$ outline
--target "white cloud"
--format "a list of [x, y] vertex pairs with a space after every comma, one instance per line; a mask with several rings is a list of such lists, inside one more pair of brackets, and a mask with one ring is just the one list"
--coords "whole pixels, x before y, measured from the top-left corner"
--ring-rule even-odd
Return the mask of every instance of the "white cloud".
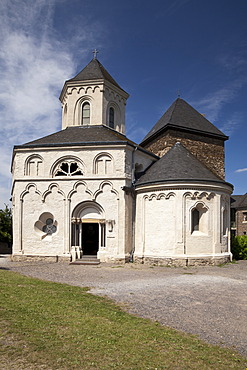
[[[2, 161], [0, 173], [1, 177], [1, 195], [8, 193], [12, 147], [16, 144], [22, 144], [36, 138], [44, 136], [60, 129], [61, 119], [61, 110], [58, 98], [65, 79], [75, 75], [75, 66], [73, 59], [72, 43], [63, 39], [56, 37], [56, 31], [53, 27], [53, 16], [55, 5], [62, 6], [62, 2], [53, 0], [11, 0], [0, 0], [0, 35], [2, 43], [0, 54], [0, 78], [1, 82], [0, 93], [0, 156]], [[73, 42], [73, 48], [77, 42], [82, 52], [88, 49], [89, 44], [94, 40], [92, 29], [87, 26], [85, 30], [81, 29], [79, 36]], [[88, 40], [85, 39], [88, 33]]]
[[158, 17], [168, 16], [172, 16], [173, 15], [179, 11], [190, 2], [192, 1], [190, 0], [174, 0], [168, 4], [167, 9], [165, 9], [165, 12], [160, 11], [157, 16]]
[[213, 122], [216, 121], [221, 111], [225, 104], [226, 104], [235, 98], [242, 87], [244, 83], [244, 79], [234, 81], [227, 85], [209, 94], [204, 98], [193, 102], [193, 105], [197, 106], [197, 109], [206, 114], [207, 119]]
[[239, 112], [234, 112], [229, 119], [226, 120], [223, 125], [219, 128], [222, 132], [228, 136], [231, 136], [241, 125], [243, 121], [243, 118], [241, 113]]
[[247, 171], [247, 168], [242, 168], [244, 169], [238, 169], [235, 171], [236, 173], [245, 172]]

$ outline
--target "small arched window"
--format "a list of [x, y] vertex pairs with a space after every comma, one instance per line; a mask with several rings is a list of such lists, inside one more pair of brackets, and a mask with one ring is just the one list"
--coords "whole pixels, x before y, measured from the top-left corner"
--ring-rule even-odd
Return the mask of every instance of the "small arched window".
[[115, 119], [114, 115], [115, 111], [114, 113], [114, 108], [110, 107], [109, 112], [109, 127], [114, 128], [114, 117]]
[[34, 177], [39, 176], [41, 176], [43, 173], [43, 160], [41, 156], [37, 155], [33, 155], [29, 157], [26, 162], [24, 172], [25, 170], [25, 175]]
[[194, 209], [192, 212], [192, 232], [197, 231], [199, 231], [199, 227], [200, 213], [198, 209]]
[[227, 235], [227, 211], [225, 208], [223, 211], [223, 235]]
[[98, 156], [95, 162], [95, 174], [105, 175], [108, 174], [112, 174], [113, 172], [113, 162], [111, 157], [106, 154], [103, 154]]
[[67, 104], [65, 104], [63, 112], [63, 124], [66, 125], [67, 123]]
[[90, 123], [90, 104], [87, 102], [85, 102], [82, 106], [82, 125], [89, 125]]

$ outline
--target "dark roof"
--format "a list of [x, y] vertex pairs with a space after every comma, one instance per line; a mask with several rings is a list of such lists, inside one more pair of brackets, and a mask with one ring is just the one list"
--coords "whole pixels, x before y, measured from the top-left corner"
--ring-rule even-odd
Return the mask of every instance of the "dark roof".
[[231, 208], [247, 208], [247, 193], [243, 195], [232, 195], [231, 198]]
[[31, 148], [39, 148], [62, 147], [94, 145], [129, 145], [136, 148], [141, 151], [151, 156], [156, 159], [155, 160], [159, 158], [154, 154], [144, 149], [134, 142], [130, 140], [124, 135], [106, 126], [100, 125], [94, 125], [90, 126], [80, 126], [68, 127], [65, 129], [39, 139], [26, 143], [26, 144], [14, 146], [14, 150], [16, 149]]
[[209, 181], [225, 183], [225, 182], [215, 175], [206, 167], [194, 156], [180, 143], [176, 143], [169, 151], [149, 168], [146, 172], [136, 183], [137, 186], [147, 184], [168, 182], [169, 181], [189, 181], [193, 180], [198, 181]]
[[16, 147], [30, 147], [51, 146], [58, 145], [60, 146], [64, 144], [69, 146], [69, 144], [74, 145], [79, 144], [77, 145], [92, 143], [106, 143], [127, 142], [132, 143], [136, 145], [135, 143], [127, 139], [126, 136], [106, 126], [98, 125], [94, 125], [90, 126], [80, 126], [68, 127], [65, 129], [52, 134]]
[[92, 59], [88, 65], [80, 72], [73, 78], [67, 81], [67, 82], [74, 81], [79, 81], [94, 80], [103, 79], [110, 82], [111, 83], [121, 89], [122, 89], [118, 84], [97, 59]]
[[187, 102], [180, 98], [178, 98], [170, 107], [145, 137], [140, 145], [145, 145], [151, 139], [168, 128], [171, 128], [206, 134], [213, 136], [218, 136], [225, 140], [229, 138], [224, 134], [202, 115], [198, 112], [191, 106]]

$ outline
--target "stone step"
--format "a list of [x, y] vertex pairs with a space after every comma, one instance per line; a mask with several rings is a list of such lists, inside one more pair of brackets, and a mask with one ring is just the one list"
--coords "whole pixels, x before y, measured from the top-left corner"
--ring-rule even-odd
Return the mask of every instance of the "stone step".
[[72, 265], [96, 265], [100, 264], [100, 260], [95, 256], [91, 255], [84, 255], [80, 258], [82, 259], [78, 259], [70, 263]]

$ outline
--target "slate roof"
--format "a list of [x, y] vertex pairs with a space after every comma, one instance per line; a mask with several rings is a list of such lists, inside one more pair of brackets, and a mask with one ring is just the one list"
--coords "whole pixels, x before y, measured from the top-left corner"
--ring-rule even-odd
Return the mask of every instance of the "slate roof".
[[180, 143], [176, 143], [169, 151], [149, 168], [144, 175], [142, 175], [136, 183], [136, 186], [147, 184], [152, 184], [175, 181], [204, 181], [217, 182], [226, 183], [215, 175], [206, 167], [194, 156]]
[[239, 209], [242, 208], [247, 208], [247, 193], [243, 195], [232, 195], [231, 198], [231, 208]]
[[94, 80], [103, 79], [107, 81], [108, 81], [122, 90], [122, 89], [118, 84], [97, 59], [92, 59], [86, 67], [81, 71], [73, 78], [67, 81], [67, 82], [74, 81], [79, 81]]
[[198, 112], [184, 100], [178, 97], [170, 107], [159, 120], [155, 125], [148, 133], [143, 140], [140, 145], [144, 145], [159, 134], [168, 128], [172, 128], [187, 131], [201, 133], [206, 134], [212, 136], [217, 136], [225, 140], [229, 138], [225, 135], [216, 127], [201, 114]]
[[148, 154], [153, 157], [157, 160], [158, 158], [156, 155], [146, 150], [134, 142], [130, 140], [124, 135], [106, 126], [98, 125], [91, 126], [84, 126], [68, 127], [65, 129], [52, 134], [30, 142], [26, 143], [22, 145], [18, 145], [14, 146], [14, 153], [16, 149], [33, 148], [41, 148], [60, 147], [67, 146], [65, 147], [78, 146], [101, 145], [129, 145], [143, 152]]
[[27, 147], [58, 146], [67, 145], [77, 145], [97, 143], [109, 144], [116, 143], [122, 143], [127, 142], [136, 145], [135, 143], [130, 140], [124, 135], [106, 126], [98, 125], [93, 125], [91, 126], [80, 126], [68, 127], [65, 129], [44, 137], [38, 139], [24, 144], [19, 146], [15, 146], [14, 148]]

